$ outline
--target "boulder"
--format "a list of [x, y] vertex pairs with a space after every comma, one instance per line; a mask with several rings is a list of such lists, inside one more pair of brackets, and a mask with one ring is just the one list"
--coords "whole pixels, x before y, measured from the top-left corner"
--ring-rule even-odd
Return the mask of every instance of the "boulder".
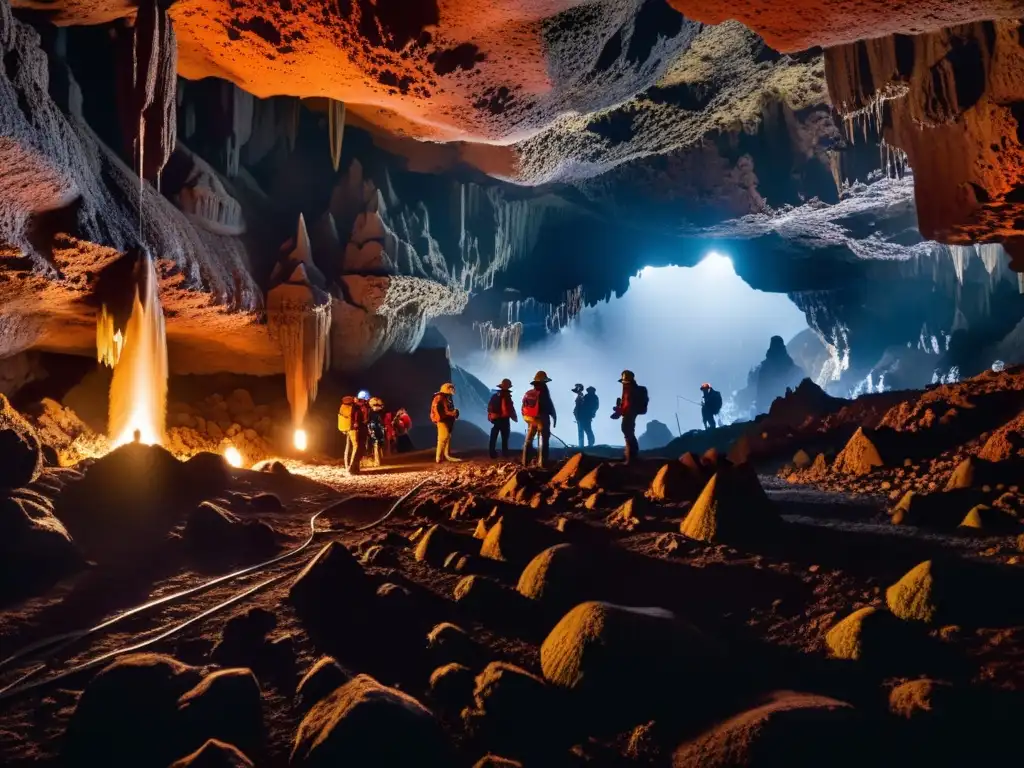
[[963, 519], [965, 512], [980, 502], [982, 496], [980, 492], [967, 489], [959, 489], [935, 493], [907, 492], [890, 512], [890, 521], [896, 525], [908, 525], [946, 530], [954, 529]]
[[537, 742], [546, 742], [559, 723], [555, 704], [557, 699], [542, 679], [512, 664], [505, 662], [491, 662], [476, 678], [473, 693], [474, 707], [464, 713], [463, 717], [469, 729], [488, 743], [503, 751], [523, 752], [527, 741], [535, 747]]
[[858, 731], [859, 724], [852, 705], [820, 695], [784, 692], [772, 696], [767, 703], [732, 717], [696, 739], [677, 748], [672, 756], [671, 768], [717, 768], [786, 766], [790, 768], [818, 768], [823, 765], [854, 766], [860, 764], [856, 756], [859, 743], [863, 741]]
[[398, 555], [393, 548], [378, 544], [368, 547], [362, 557], [363, 564], [368, 566], [383, 567], [396, 567], [399, 563]]
[[346, 684], [352, 679], [352, 675], [346, 670], [331, 656], [323, 656], [314, 663], [301, 679], [296, 690], [296, 695], [303, 711], [307, 711], [335, 690]]
[[780, 524], [780, 519], [752, 470], [743, 465], [736, 468], [724, 468], [712, 477], [680, 525], [680, 532], [690, 538], [707, 542], [724, 542], [742, 541], [760, 537], [776, 528]]
[[596, 466], [579, 481], [578, 486], [581, 490], [594, 491], [600, 489], [605, 491], [614, 490], [620, 485], [618, 474], [610, 463], [601, 463]]
[[204, 451], [194, 455], [185, 462], [184, 473], [194, 493], [200, 496], [211, 496], [219, 493], [230, 485], [232, 481], [232, 468], [222, 454]]
[[810, 468], [812, 465], [812, 460], [807, 452], [802, 449], [798, 449], [794, 455], [792, 461], [793, 466], [798, 470], [804, 470]]
[[251, 768], [254, 764], [248, 757], [235, 747], [215, 739], [210, 739], [194, 752], [172, 763], [169, 768]]
[[430, 699], [442, 713], [458, 713], [472, 702], [475, 683], [475, 676], [470, 668], [458, 663], [450, 663], [433, 670], [429, 680]]
[[93, 768], [101, 755], [103, 765], [127, 768], [163, 768], [193, 748], [186, 745], [179, 725], [178, 698], [200, 681], [200, 674], [197, 670], [170, 657], [156, 654], [132, 654], [120, 657], [94, 677], [85, 688], [68, 723], [61, 751], [61, 764], [72, 768]]
[[527, 562], [546, 547], [558, 542], [560, 537], [552, 528], [522, 516], [505, 514], [489, 530], [480, 547], [480, 556], [488, 559], [523, 564]]
[[254, 607], [242, 614], [232, 617], [225, 625], [218, 643], [211, 652], [211, 658], [217, 663], [224, 666], [249, 666], [264, 647], [267, 635], [277, 626], [277, 615], [263, 608]]
[[[316, 623], [345, 623], [342, 612], [349, 618], [359, 614], [373, 596], [373, 587], [360, 564], [343, 544], [333, 541], [325, 545], [320, 551], [303, 569], [290, 586], [288, 598], [304, 621]], [[343, 612], [343, 607], [351, 610]]]
[[833, 469], [840, 473], [860, 476], [868, 474], [876, 469], [885, 465], [873, 432], [867, 431], [862, 427], [857, 430], [837, 456], [833, 464]]
[[250, 414], [255, 411], [256, 405], [251, 394], [247, 390], [239, 388], [232, 391], [226, 399], [226, 404], [231, 417], [237, 420], [239, 415]]
[[563, 543], [548, 548], [533, 558], [522, 571], [517, 584], [517, 591], [524, 597], [537, 601], [546, 606], [564, 611], [583, 600], [601, 598], [604, 593], [605, 564], [594, 552], [585, 550], [575, 544]]
[[696, 500], [704, 484], [697, 482], [694, 475], [686, 470], [680, 462], [669, 462], [661, 467], [651, 483], [645, 494], [646, 498], [656, 502], [673, 503]]
[[487, 652], [485, 648], [474, 640], [463, 628], [451, 623], [445, 622], [435, 626], [427, 635], [427, 645], [434, 662], [442, 666], [446, 664], [456, 662], [471, 667], [477, 666], [482, 659], [486, 658]]
[[203, 501], [188, 515], [182, 535], [184, 541], [191, 547], [198, 550], [218, 551], [237, 543], [238, 533], [243, 528], [240, 519], [227, 509], [209, 501]]
[[178, 701], [178, 708], [181, 715], [181, 728], [189, 735], [190, 743], [201, 744], [212, 737], [237, 747], [247, 754], [258, 754], [262, 746], [264, 732], [261, 701], [262, 693], [258, 682], [250, 669], [236, 668], [215, 671], [205, 677], [193, 688], [182, 695]]
[[10, 403], [5, 395], [0, 394], [0, 458], [0, 491], [23, 487], [35, 481], [42, 471], [44, 464], [41, 443], [34, 428]]
[[66, 529], [49, 506], [28, 499], [19, 494], [0, 497], [0, 601], [34, 593], [82, 566], [85, 562]]
[[659, 608], [626, 607], [603, 602], [585, 602], [570, 610], [549, 633], [539, 652], [544, 678], [552, 684], [574, 692], [581, 704], [607, 713], [614, 712], [630, 713], [664, 704], [678, 693], [678, 686], [693, 688], [702, 675], [709, 671], [715, 656], [712, 646], [702, 633], [669, 611]]
[[909, 660], [916, 649], [912, 632], [907, 625], [887, 611], [868, 606], [857, 610], [834, 625], [826, 635], [825, 642], [831, 656], [838, 659], [863, 662], [878, 667], [898, 665]]
[[369, 766], [376, 768], [407, 768], [414, 765], [453, 765], [454, 760], [450, 747], [439, 723], [431, 712], [415, 699], [397, 689], [386, 687], [367, 675], [361, 674], [328, 695], [312, 708], [299, 725], [290, 758], [290, 765], [305, 768], [335, 768], [342, 765]]
[[249, 505], [254, 511], [263, 512], [277, 512], [284, 511], [284, 506], [279, 497], [271, 493], [259, 493], [252, 496], [249, 500]]

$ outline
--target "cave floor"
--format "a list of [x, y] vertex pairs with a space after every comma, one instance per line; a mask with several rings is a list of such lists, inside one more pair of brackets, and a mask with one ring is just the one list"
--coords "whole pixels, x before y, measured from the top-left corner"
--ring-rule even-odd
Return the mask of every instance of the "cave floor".
[[[522, 509], [551, 524], [555, 511], [577, 525], [565, 527], [567, 540], [601, 541], [635, 554], [647, 570], [629, 600], [635, 606], [660, 605], [684, 615], [748, 658], [742, 683], [745, 698], [770, 690], [803, 690], [830, 695], [874, 712], [894, 681], [924, 674], [1024, 690], [1024, 626], [945, 627], [931, 634], [943, 649], [911, 668], [869, 672], [827, 659], [822, 638], [838, 619], [863, 606], [885, 606], [885, 589], [920, 561], [952, 555], [982, 560], [1012, 548], [1011, 538], [941, 535], [887, 524], [883, 498], [827, 492], [762, 476], [762, 484], [781, 510], [789, 536], [741, 548], [692, 542], [676, 533], [685, 510], [667, 507], [632, 532], [615, 531], [601, 524], [605, 515], [567, 506], [545, 510]], [[444, 508], [469, 493], [492, 498], [516, 466], [492, 463], [477, 455], [462, 463], [435, 467], [422, 451], [396, 466], [349, 477], [336, 465], [304, 465], [289, 461], [290, 475], [237, 471], [231, 492], [242, 494], [272, 492], [282, 500], [284, 511], [248, 513], [274, 527], [285, 549], [299, 544], [308, 534], [309, 516], [351, 494], [358, 494], [320, 522], [314, 547], [301, 556], [126, 621], [73, 645], [53, 659], [57, 670], [150, 636], [156, 628], [190, 617], [269, 577], [292, 576], [319, 546], [333, 539], [360, 553], [376, 541], [388, 547], [434, 521], [416, 517], [417, 503], [431, 497]], [[415, 561], [412, 547], [394, 546], [394, 565], [365, 567], [375, 583], [399, 583], [411, 591], [417, 618], [393, 622], [373, 650], [338, 659], [349, 669], [370, 674], [429, 703], [430, 662], [423, 628], [448, 620], [463, 626], [499, 660], [507, 660], [539, 675], [539, 646], [552, 623], [517, 627], [457, 603], [451, 595], [462, 574]], [[0, 610], [1, 657], [42, 637], [94, 624], [132, 605], [190, 587], [248, 564], [225, 554], [213, 562], [193, 563], [172, 535], [144, 569], [91, 568], [61, 582], [46, 593]], [[293, 699], [299, 676], [326, 651], [312, 639], [286, 598], [290, 577], [150, 648], [198, 666], [211, 665], [211, 653], [226, 622], [254, 607], [266, 608], [278, 619], [269, 639], [289, 638], [292, 660], [255, 670], [263, 691], [266, 748], [257, 765], [285, 765], [301, 713]], [[92, 671], [11, 700], [0, 701], [0, 765], [58, 765], [61, 736]], [[619, 764], [626, 735], [602, 734], [577, 747], [599, 764]], [[468, 767], [483, 753], [463, 732], [459, 718], [445, 716], [445, 722]], [[497, 563], [474, 559], [480, 571], [514, 588], [523, 563]], [[356, 532], [355, 527], [377, 520], [395, 500], [425, 480], [425, 484], [395, 516], [370, 532]], [[454, 532], [472, 535], [477, 519], [445, 521]], [[0, 688], [31, 667], [14, 665], [0, 671]], [[661, 751], [691, 735], [684, 730], [662, 737]], [[707, 714], [711, 722], [725, 714], [712, 709]], [[643, 462], [652, 474], [659, 463]], [[345, 613], [343, 597], [335, 609]]]

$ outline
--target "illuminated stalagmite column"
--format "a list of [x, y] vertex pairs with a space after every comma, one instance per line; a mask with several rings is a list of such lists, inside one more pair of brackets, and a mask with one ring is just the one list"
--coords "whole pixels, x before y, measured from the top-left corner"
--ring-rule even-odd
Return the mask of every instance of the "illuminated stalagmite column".
[[[329, 334], [331, 323], [331, 297], [327, 292], [313, 284], [310, 275], [312, 264], [308, 237], [303, 219], [300, 217], [294, 250], [274, 271], [278, 277], [287, 269], [291, 270], [286, 279], [276, 284], [267, 294], [268, 331], [281, 347], [285, 367], [287, 396], [291, 409], [293, 428], [300, 430], [310, 404], [315, 400], [320, 379], [329, 362]], [[297, 433], [296, 442], [297, 448], [301, 439]]]

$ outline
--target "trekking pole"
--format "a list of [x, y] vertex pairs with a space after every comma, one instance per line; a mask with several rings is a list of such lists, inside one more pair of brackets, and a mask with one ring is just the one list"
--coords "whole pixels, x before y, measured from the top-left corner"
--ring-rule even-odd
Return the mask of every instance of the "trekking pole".
[[678, 413], [675, 413], [675, 417], [677, 424], [677, 432], [679, 437], [681, 437], [681, 428]]
[[698, 406], [703, 407], [702, 403], [697, 402], [685, 397], [676, 394], [677, 401], [679, 399], [684, 400], [684, 401]]

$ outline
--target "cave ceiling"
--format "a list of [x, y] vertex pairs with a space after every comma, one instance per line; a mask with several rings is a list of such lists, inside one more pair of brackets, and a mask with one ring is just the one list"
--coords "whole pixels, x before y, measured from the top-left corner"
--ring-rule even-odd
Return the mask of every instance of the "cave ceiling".
[[[34, 75], [7, 65], [12, 111], [4, 130], [14, 142], [0, 153], [22, 164], [21, 185], [6, 174], [11, 197], [2, 222], [7, 263], [83, 276], [60, 306], [89, 297], [93, 269], [74, 262], [83, 242], [120, 252], [154, 245], [170, 256], [165, 282], [211, 293], [209, 312], [244, 317], [233, 333], [258, 326], [277, 244], [294, 235], [296, 213], [309, 219], [314, 254], [345, 251], [316, 261], [348, 315], [364, 312], [374, 349], [418, 344], [425, 318], [466, 304], [457, 294], [503, 290], [554, 304], [582, 284], [592, 300], [622, 289], [640, 267], [665, 263], [693, 264], [712, 246], [730, 250], [739, 273], [756, 288], [794, 293], [837, 290], [857, 281], [906, 277], [905, 261], [950, 254], [934, 243], [1003, 243], [1015, 269], [1024, 253], [1024, 2], [1013, 0], [759, 0], [416, 0], [183, 0], [139, 3], [116, 0], [16, 0], [4, 34], [7, 50], [41, 46]], [[155, 89], [127, 99], [103, 85], [126, 59], [111, 54], [139, 22], [156, 31]], [[121, 178], [113, 195], [88, 176], [101, 158], [117, 172], [134, 163], [124, 135], [141, 117], [147, 123], [145, 170], [154, 199], [132, 202]], [[452, 293], [409, 305], [374, 287], [374, 310], [344, 286], [388, 274], [438, 283]], [[140, 209], [175, 221], [175, 234], [129, 230]], [[196, 235], [186, 228], [212, 198], [221, 217]], [[334, 143], [341, 170], [332, 170], [327, 136], [339, 119], [347, 128]], [[232, 263], [207, 263], [211, 237], [219, 238]], [[86, 161], [69, 156], [67, 137], [86, 146]], [[184, 299], [175, 332], [197, 315]], [[76, 200], [70, 227], [48, 212], [67, 209]], [[199, 177], [212, 192], [185, 199]], [[39, 245], [55, 227], [63, 240]], [[12, 43], [15, 26], [35, 29]], [[26, 192], [28, 176], [47, 187]], [[536, 281], [537, 263], [545, 264], [545, 281]], [[259, 358], [273, 354], [264, 339]], [[122, 127], [106, 125], [116, 112]]]

